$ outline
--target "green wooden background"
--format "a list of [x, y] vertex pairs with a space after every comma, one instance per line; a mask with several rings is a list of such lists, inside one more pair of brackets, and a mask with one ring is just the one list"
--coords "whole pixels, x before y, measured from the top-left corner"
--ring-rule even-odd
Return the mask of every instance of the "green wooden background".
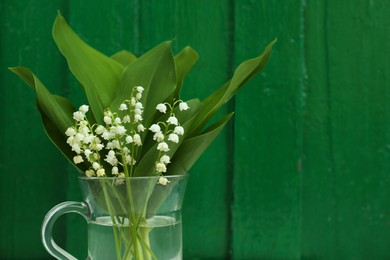
[[[240, 62], [259, 54], [267, 43], [277, 37], [278, 41], [265, 71], [248, 84], [224, 109], [237, 111], [234, 119], [193, 168], [183, 210], [184, 226], [184, 259], [390, 259], [390, 73], [390, 2], [386, 0], [113, 0], [77, 1], [55, 0], [0, 0], [0, 78], [1, 82], [0, 171], [0, 259], [51, 259], [40, 243], [40, 226], [45, 213], [54, 205], [65, 200], [80, 200], [76, 174], [46, 137], [35, 108], [34, 93], [8, 71], [6, 67], [21, 65], [31, 68], [53, 92], [70, 97], [78, 105], [84, 101], [51, 37], [51, 25], [59, 9], [75, 30], [90, 44], [108, 55], [125, 48], [139, 55], [163, 40], [174, 39], [175, 51], [189, 44], [199, 52], [200, 59], [185, 83], [184, 97], [204, 97], [225, 81]], [[56, 228], [56, 240], [80, 259], [86, 258], [86, 238], [84, 221], [80, 216], [62, 217]]]

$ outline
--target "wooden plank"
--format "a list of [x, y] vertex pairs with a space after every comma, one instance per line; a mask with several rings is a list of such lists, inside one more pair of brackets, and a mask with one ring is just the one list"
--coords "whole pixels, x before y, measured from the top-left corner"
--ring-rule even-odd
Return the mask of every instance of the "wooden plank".
[[337, 187], [334, 169], [334, 156], [333, 151], [331, 106], [332, 102], [330, 95], [328, 68], [327, 37], [327, 27], [326, 23], [327, 15], [325, 2], [321, 1], [307, 3], [305, 14], [305, 61], [308, 76], [306, 80], [306, 109], [304, 127], [302, 173], [303, 177], [302, 202], [302, 256], [306, 259], [322, 258], [327, 259], [337, 259], [338, 253], [338, 235], [336, 226], [337, 212], [337, 198], [335, 192]]
[[388, 100], [390, 96], [389, 83], [389, 51], [388, 36], [390, 32], [390, 19], [388, 15], [390, 7], [382, 1], [369, 1], [365, 0], [340, 2], [332, 0], [328, 2], [326, 7], [327, 17], [328, 70], [331, 105], [330, 113], [332, 120], [331, 130], [334, 162], [335, 194], [337, 201], [337, 217], [334, 224], [335, 231], [338, 235], [337, 248], [333, 248], [337, 253], [338, 259], [388, 259], [390, 254], [387, 244], [390, 234], [390, 229], [388, 223], [389, 191], [386, 187], [390, 180], [388, 172], [390, 163], [388, 150], [390, 121]]
[[[31, 68], [34, 72], [52, 92], [63, 95], [65, 86], [62, 71], [64, 64], [56, 54], [56, 49], [51, 37], [51, 26], [57, 10], [62, 7], [62, 1], [43, 1], [42, 5], [37, 5], [36, 1], [24, 0], [22, 1], [0, 1], [0, 35], [1, 41], [0, 50], [1, 64], [0, 77], [2, 82], [0, 99], [3, 110], [1, 117], [2, 125], [0, 132], [0, 144], [2, 148], [0, 154], [0, 168], [3, 174], [3, 179], [0, 183], [1, 198], [0, 209], [1, 213], [0, 255], [0, 259], [42, 259], [49, 256], [43, 249], [40, 237], [41, 224], [46, 213], [52, 206], [65, 199], [66, 175], [65, 169], [66, 162], [63, 157], [45, 135], [35, 103], [35, 92], [5, 68], [15, 66], [23, 66]], [[57, 228], [65, 228], [59, 222]]]
[[304, 105], [303, 84], [304, 74], [303, 51], [303, 1], [236, 1], [235, 38], [235, 64], [242, 60], [259, 54], [264, 46], [274, 38], [278, 40], [265, 71], [248, 84], [236, 98], [234, 162], [234, 173], [233, 188], [234, 192], [233, 209], [233, 259], [300, 259], [300, 235], [301, 220], [300, 216], [301, 206], [300, 200], [301, 180], [300, 171], [302, 132], [302, 109]]

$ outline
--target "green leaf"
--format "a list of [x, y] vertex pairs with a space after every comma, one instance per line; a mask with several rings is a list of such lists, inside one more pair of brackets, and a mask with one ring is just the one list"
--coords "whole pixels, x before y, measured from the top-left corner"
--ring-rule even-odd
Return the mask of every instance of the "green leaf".
[[61, 14], [58, 14], [54, 23], [52, 33], [55, 41], [59, 49], [67, 60], [70, 70], [81, 84], [86, 94], [89, 104], [97, 122], [102, 123], [103, 121], [103, 113], [105, 108], [109, 107], [116, 94], [118, 85], [120, 81], [123, 69], [123, 66], [115, 60], [108, 57], [89, 46], [70, 28]]
[[221, 106], [227, 102], [232, 97], [237, 93], [246, 82], [252, 78], [264, 68], [267, 62], [271, 52], [272, 47], [276, 40], [273, 40], [265, 49], [262, 55], [252, 59], [247, 60], [240, 64], [236, 70], [231, 80], [226, 83], [220, 88], [213, 93], [204, 100], [204, 105], [201, 112], [199, 114], [192, 130], [192, 135], [197, 135]]
[[126, 50], [121, 50], [123, 51], [120, 51], [111, 56], [112, 60], [113, 59], [124, 66], [126, 66], [132, 62], [136, 61], [137, 59], [137, 57], [133, 54], [130, 52]]
[[187, 46], [181, 50], [175, 57], [177, 84], [175, 91], [173, 94], [173, 98], [178, 99], [179, 99], [179, 95], [184, 79], [193, 66], [196, 62], [199, 56], [197, 52], [189, 46]]
[[[63, 97], [51, 94], [34, 74], [26, 68], [20, 67], [9, 68], [10, 70], [20, 77], [24, 82], [35, 90], [38, 110], [40, 114], [46, 134], [53, 143], [73, 165], [73, 159], [74, 153], [66, 142], [65, 130], [74, 124], [73, 116], [74, 108], [70, 101]], [[76, 167], [82, 170], [87, 167], [79, 163]]]
[[170, 42], [164, 42], [149, 51], [127, 66], [124, 71], [116, 96], [110, 107], [112, 111], [117, 111], [124, 98], [130, 99], [132, 88], [141, 85], [144, 89], [142, 100], [144, 107], [143, 118], [143, 122], [145, 126], [149, 126], [156, 112], [156, 108], [157, 104], [164, 102], [171, 94], [175, 90], [176, 84], [176, 76], [174, 60], [170, 47]]
[[211, 126], [202, 134], [185, 140], [178, 149], [172, 159], [172, 163], [168, 167], [168, 174], [177, 174], [188, 173], [190, 169], [197, 160], [203, 153], [206, 149], [218, 135], [226, 124], [230, 119], [234, 113], [233, 112], [228, 114], [220, 120], [215, 123]]
[[74, 124], [73, 116], [74, 108], [70, 101], [68, 99], [58, 96], [52, 95], [40, 81], [29, 69], [22, 67], [15, 67], [9, 69], [17, 75], [30, 86], [35, 89], [36, 92], [37, 104], [40, 110], [51, 120], [58, 130], [64, 134], [67, 128]]

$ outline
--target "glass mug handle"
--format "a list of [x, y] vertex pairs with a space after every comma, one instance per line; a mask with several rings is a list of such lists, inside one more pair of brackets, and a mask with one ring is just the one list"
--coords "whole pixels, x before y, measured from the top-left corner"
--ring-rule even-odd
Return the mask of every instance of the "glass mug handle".
[[88, 221], [89, 219], [89, 209], [86, 203], [82, 202], [77, 202], [67, 201], [69, 202], [64, 202], [57, 205], [52, 208], [46, 215], [43, 222], [41, 231], [42, 241], [45, 248], [53, 257], [59, 259], [78, 260], [76, 258], [58, 246], [53, 239], [52, 234], [53, 226], [57, 219], [62, 215], [68, 213], [77, 213], [81, 215]]

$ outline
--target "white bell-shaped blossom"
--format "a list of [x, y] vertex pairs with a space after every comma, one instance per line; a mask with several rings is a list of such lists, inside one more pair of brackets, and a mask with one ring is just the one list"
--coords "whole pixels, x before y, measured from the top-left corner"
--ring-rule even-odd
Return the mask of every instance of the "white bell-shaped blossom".
[[179, 110], [182, 111], [188, 110], [189, 108], [188, 104], [186, 102], [183, 102], [179, 103]]
[[170, 150], [168, 144], [165, 142], [160, 142], [157, 147], [157, 150], [165, 152], [168, 152]]
[[156, 163], [156, 171], [159, 173], [166, 172], [167, 170], [166, 165], [163, 163], [160, 162]]
[[149, 130], [155, 133], [160, 132], [161, 132], [161, 127], [157, 124], [152, 124], [149, 128]]
[[175, 126], [174, 130], [172, 131], [176, 134], [179, 135], [183, 135], [184, 133], [184, 128], [181, 126]]
[[174, 116], [170, 116], [167, 120], [166, 122], [173, 125], [178, 125], [178, 119]]
[[170, 157], [167, 155], [162, 155], [160, 159], [160, 162], [165, 164], [169, 164], [170, 162]]
[[120, 103], [119, 110], [124, 111], [128, 109], [128, 106], [124, 103], [122, 103], [121, 105]]
[[169, 133], [168, 140], [172, 142], [177, 143], [179, 142], [179, 138], [177, 134], [173, 133], [171, 133], [170, 135]]
[[167, 109], [166, 105], [162, 103], [161, 103], [157, 105], [156, 108], [156, 109], [162, 113], [166, 113]]
[[164, 177], [160, 177], [158, 181], [158, 184], [165, 185], [166, 185], [171, 182], [166, 178]]

